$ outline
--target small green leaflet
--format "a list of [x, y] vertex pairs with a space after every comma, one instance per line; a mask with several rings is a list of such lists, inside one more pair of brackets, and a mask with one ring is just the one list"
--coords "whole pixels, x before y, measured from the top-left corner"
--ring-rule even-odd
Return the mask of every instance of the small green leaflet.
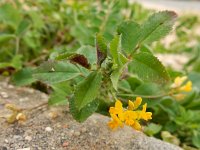
[[149, 53], [144, 52], [140, 52], [140, 53], [134, 55], [133, 60], [129, 63], [128, 68], [129, 72], [134, 74], [138, 76], [140, 78], [145, 81], [149, 81], [157, 83], [162, 84], [169, 82], [170, 80], [169, 74], [167, 72], [165, 68], [162, 64], [156, 57]]
[[78, 110], [80, 110], [88, 104], [95, 100], [96, 97], [98, 96], [100, 87], [101, 85], [102, 76], [101, 72], [97, 71], [94, 71], [88, 75], [88, 77], [78, 84], [75, 90], [74, 97], [75, 104]]
[[60, 62], [52, 61], [47, 61], [39, 66], [39, 67], [35, 69], [33, 73], [33, 77], [37, 79], [38, 80], [51, 84], [69, 80], [74, 78], [80, 75], [81, 74], [79, 70], [75, 65], [70, 63], [71, 62], [63, 61], [58, 61]]
[[73, 118], [79, 122], [83, 122], [84, 121], [97, 110], [99, 103], [99, 101], [98, 100], [94, 100], [83, 107], [84, 108], [79, 109], [81, 110], [77, 109], [74, 99], [73, 98], [69, 101], [70, 113], [72, 114]]

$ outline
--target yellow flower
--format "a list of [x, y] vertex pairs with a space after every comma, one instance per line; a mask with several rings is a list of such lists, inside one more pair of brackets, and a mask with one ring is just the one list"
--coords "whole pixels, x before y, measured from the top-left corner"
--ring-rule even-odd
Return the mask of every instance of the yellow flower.
[[131, 110], [135, 110], [136, 109], [141, 105], [142, 99], [141, 97], [136, 97], [136, 100], [133, 102], [129, 100], [128, 103], [128, 109]]
[[189, 80], [186, 84], [180, 87], [180, 91], [189, 92], [192, 90], [192, 82], [190, 81]]
[[115, 129], [119, 127], [119, 126], [122, 127], [123, 127], [123, 123], [121, 121], [116, 115], [112, 114], [111, 115], [112, 120], [108, 123], [108, 125], [111, 129]]
[[128, 110], [124, 112], [125, 125], [126, 124], [130, 126], [133, 124], [134, 124], [135, 121], [138, 117], [138, 113], [136, 111], [132, 111]]
[[183, 84], [187, 79], [187, 77], [185, 76], [181, 77], [176, 77], [173, 84], [172, 83], [172, 88], [174, 88], [179, 92], [190, 92], [192, 89], [192, 83], [193, 82], [189, 81], [185, 84], [183, 86]]
[[140, 118], [146, 120], [146, 121], [150, 119], [152, 119], [152, 113], [150, 112], [146, 112], [147, 103], [146, 102], [143, 106], [143, 108], [141, 112], [140, 113]]
[[109, 112], [111, 114], [118, 115], [119, 119], [123, 121], [124, 120], [123, 107], [121, 101], [117, 100], [115, 103], [115, 107], [110, 107]]
[[141, 126], [138, 121], [135, 121], [134, 124], [133, 124], [130, 126], [137, 130], [141, 130]]
[[152, 119], [152, 113], [150, 112], [146, 112], [147, 103], [143, 105], [143, 109], [141, 111], [135, 110], [141, 105], [142, 99], [141, 97], [137, 97], [135, 101], [133, 102], [129, 100], [128, 103], [128, 108], [124, 110], [122, 104], [120, 100], [117, 100], [115, 103], [115, 107], [110, 107], [109, 112], [111, 116], [112, 120], [108, 123], [108, 125], [111, 129], [115, 129], [119, 127], [123, 127], [123, 124], [125, 124], [132, 127], [133, 128], [137, 130], [141, 130], [141, 126], [139, 122], [139, 120], [141, 120], [142, 119], [148, 121], [146, 120]]
[[176, 87], [180, 87], [187, 78], [186, 76], [180, 77], [179, 76], [175, 78], [174, 83]]

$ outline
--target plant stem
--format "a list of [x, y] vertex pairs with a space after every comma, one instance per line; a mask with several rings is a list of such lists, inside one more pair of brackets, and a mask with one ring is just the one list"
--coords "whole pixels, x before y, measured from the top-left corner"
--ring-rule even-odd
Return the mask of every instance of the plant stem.
[[122, 97], [139, 97], [152, 99], [159, 98], [164, 96], [168, 96], [170, 94], [167, 93], [159, 95], [151, 95], [147, 96], [149, 95], [145, 95], [131, 94], [123, 94], [119, 93], [118, 95], [117, 93], [117, 96]]
[[19, 48], [20, 38], [18, 37], [16, 37], [16, 43], [15, 54], [17, 55], [19, 52]]

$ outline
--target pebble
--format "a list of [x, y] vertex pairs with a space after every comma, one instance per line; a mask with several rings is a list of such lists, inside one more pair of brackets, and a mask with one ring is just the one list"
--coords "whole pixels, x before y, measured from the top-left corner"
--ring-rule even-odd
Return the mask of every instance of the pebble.
[[51, 112], [47, 115], [52, 119], [56, 119], [58, 117], [58, 113], [56, 112]]
[[6, 143], [10, 142], [6, 139], [4, 140], [5, 142]]
[[12, 85], [8, 85], [9, 90], [10, 89], [13, 89], [15, 87]]
[[16, 149], [19, 150], [31, 150], [29, 146], [28, 148]]
[[19, 101], [22, 102], [28, 101], [30, 99], [27, 97], [23, 97], [25, 98], [20, 98]]
[[14, 135], [13, 138], [16, 139], [20, 139], [22, 137], [18, 135]]
[[31, 136], [27, 136], [26, 135], [25, 140], [30, 141], [32, 140], [32, 137]]
[[50, 132], [53, 130], [51, 127], [47, 127], [46, 126], [45, 131]]
[[76, 136], [80, 136], [80, 132], [79, 131], [75, 131], [77, 132], [74, 132], [75, 137]]
[[92, 132], [89, 132], [89, 135], [92, 136], [93, 135]]
[[1, 92], [0, 95], [4, 98], [8, 98], [8, 94], [5, 92]]

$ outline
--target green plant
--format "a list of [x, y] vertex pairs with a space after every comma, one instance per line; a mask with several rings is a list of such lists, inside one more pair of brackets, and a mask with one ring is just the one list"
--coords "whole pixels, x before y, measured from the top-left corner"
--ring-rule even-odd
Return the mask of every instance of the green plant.
[[[199, 141], [200, 129], [198, 115], [199, 115], [200, 97], [199, 93], [200, 89], [199, 58], [199, 49], [198, 45], [192, 46], [186, 45], [187, 41], [200, 38], [189, 28], [198, 26], [198, 17], [185, 17], [180, 18], [175, 31], [176, 37], [173, 42], [166, 46], [164, 41], [160, 40], [170, 32], [176, 19], [176, 14], [171, 11], [165, 11], [153, 13], [155, 11], [144, 9], [140, 4], [128, 4], [127, 1], [72, 1], [68, 3], [61, 1], [54, 0], [50, 1], [25, 1], [22, 5], [20, 0], [7, 3], [3, 0], [0, 6], [0, 21], [2, 21], [0, 39], [0, 46], [1, 50], [0, 54], [0, 73], [7, 71], [13, 72], [17, 70], [12, 77], [12, 81], [17, 85], [27, 85], [31, 84], [39, 89], [37, 84], [40, 83], [48, 87], [48, 91], [45, 89], [41, 89], [50, 94], [48, 105], [54, 105], [67, 104], [70, 108], [70, 112], [77, 121], [82, 122], [95, 112], [97, 112], [105, 115], [109, 115], [109, 111], [118, 99], [122, 101], [124, 108], [128, 105], [130, 108], [129, 100], [133, 100], [137, 97], [143, 97], [143, 103], [148, 103], [148, 111], [152, 111], [152, 123], [148, 124], [144, 122], [139, 122], [148, 125], [143, 129], [147, 135], [157, 137], [169, 142], [185, 147], [190, 146], [199, 148]], [[195, 52], [182, 71], [165, 68], [155, 55], [156, 52], [166, 53], [170, 52], [176, 53], [182, 51], [183, 48], [185, 52]], [[181, 81], [179, 85], [174, 87], [173, 79]], [[176, 76], [184, 76], [186, 73], [189, 79], [183, 78], [176, 78]], [[15, 116], [22, 112], [14, 110]], [[149, 14], [152, 14], [147, 20], [146, 19]], [[35, 67], [42, 62], [39, 67]], [[137, 123], [135, 127], [140, 127]], [[127, 124], [122, 118], [123, 123]], [[193, 84], [193, 90], [190, 89]], [[124, 112], [130, 109], [126, 108]]]

